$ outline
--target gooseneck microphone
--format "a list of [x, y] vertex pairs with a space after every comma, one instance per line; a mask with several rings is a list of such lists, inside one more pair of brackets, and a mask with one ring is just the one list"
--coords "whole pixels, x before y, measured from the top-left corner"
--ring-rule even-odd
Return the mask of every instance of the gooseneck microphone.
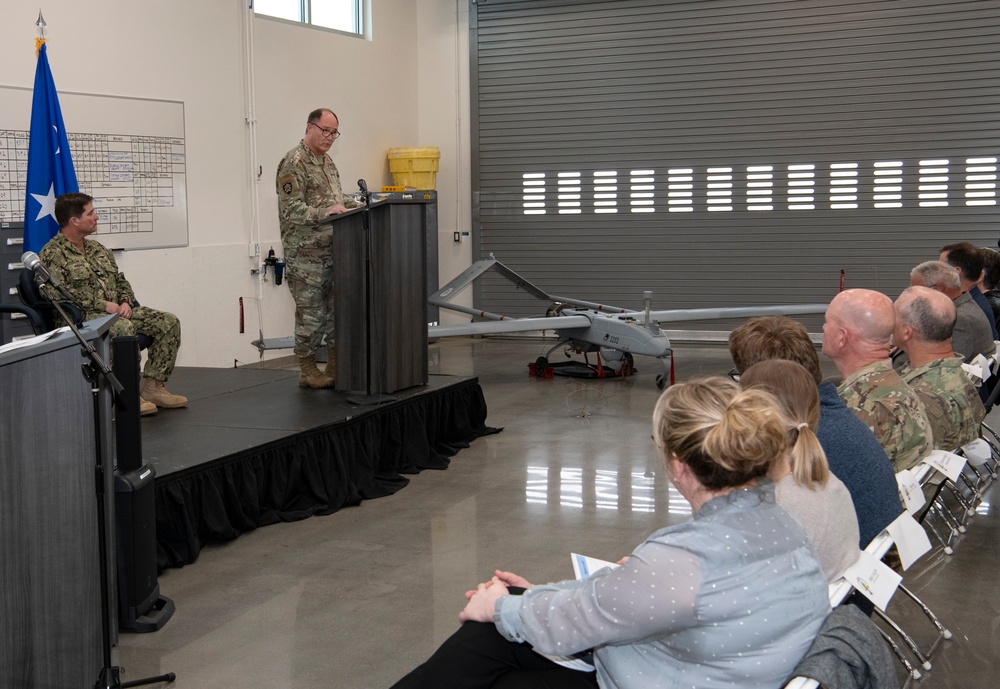
[[51, 284], [55, 287], [59, 287], [58, 281], [51, 275], [38, 256], [35, 252], [28, 251], [22, 255], [21, 261], [24, 266], [35, 274], [37, 280], [43, 283], [47, 283]]
[[41, 261], [38, 255], [34, 252], [29, 251], [23, 254], [21, 259], [22, 265], [34, 274], [36, 283], [40, 285], [45, 284], [49, 284], [61, 294], [67, 300], [73, 301], [73, 298], [65, 288], [48, 270]]

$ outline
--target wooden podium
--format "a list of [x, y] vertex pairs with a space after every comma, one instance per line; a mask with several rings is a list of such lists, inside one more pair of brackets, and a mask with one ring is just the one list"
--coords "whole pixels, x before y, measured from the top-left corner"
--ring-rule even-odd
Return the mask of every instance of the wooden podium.
[[[0, 571], [0, 686], [27, 689], [57, 687], [93, 687], [103, 667], [101, 592], [96, 485], [95, 431], [101, 434], [107, 468], [112, 466], [111, 396], [106, 388], [98, 395], [103, 427], [95, 430], [92, 389], [82, 372], [81, 366], [89, 362], [73, 332], [64, 332], [38, 343], [0, 354]], [[106, 362], [111, 316], [86, 323], [80, 331]], [[112, 544], [113, 498], [112, 471], [104, 475], [108, 542]], [[113, 548], [109, 550], [109, 572], [114, 570]], [[113, 600], [114, 578], [107, 583]]]
[[369, 210], [357, 209], [330, 218], [334, 264], [335, 312], [336, 390], [377, 396], [428, 383], [427, 349], [426, 239], [428, 202], [422, 199], [393, 200], [371, 203]]

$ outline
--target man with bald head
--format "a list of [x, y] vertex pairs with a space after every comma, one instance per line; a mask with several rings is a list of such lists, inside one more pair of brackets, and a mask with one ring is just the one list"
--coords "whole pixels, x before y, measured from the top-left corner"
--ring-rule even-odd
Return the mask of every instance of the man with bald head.
[[962, 356], [952, 352], [951, 336], [956, 320], [956, 311], [953, 302], [944, 293], [924, 287], [911, 287], [902, 293], [895, 303], [896, 320], [894, 343], [909, 355], [909, 364], [900, 372], [902, 378], [916, 393], [924, 404], [933, 434], [935, 449], [952, 451], [978, 438], [980, 425], [985, 415], [985, 409], [975, 388], [962, 368]]
[[831, 301], [825, 316], [822, 351], [831, 358], [844, 379], [837, 389], [847, 405], [873, 432], [886, 451], [896, 470], [912, 467], [933, 449], [933, 436], [923, 403], [916, 394], [893, 369], [889, 357], [890, 341], [895, 325], [895, 312], [891, 300], [882, 293], [864, 289], [852, 289], [840, 293]]
[[984, 313], [976, 304], [968, 292], [963, 293], [958, 273], [955, 268], [942, 261], [926, 261], [911, 270], [911, 286], [921, 286], [933, 289], [944, 294], [953, 301], [956, 311], [956, 322], [952, 337], [952, 346], [954, 351], [962, 355], [965, 362], [969, 363], [979, 354], [989, 358], [996, 350], [990, 325]]

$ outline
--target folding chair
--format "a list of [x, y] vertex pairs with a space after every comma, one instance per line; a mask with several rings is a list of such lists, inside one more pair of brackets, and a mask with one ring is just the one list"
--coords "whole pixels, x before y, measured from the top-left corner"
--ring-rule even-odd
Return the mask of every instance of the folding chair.
[[[919, 523], [941, 544], [944, 554], [949, 556], [955, 553], [952, 544], [955, 538], [964, 528], [944, 502], [941, 493], [945, 486], [945, 478], [929, 465], [921, 463], [913, 471], [914, 475], [926, 497], [926, 505], [916, 518]], [[943, 523], [947, 533], [947, 539], [943, 536], [930, 517], [935, 516]], [[937, 476], [941, 476], [942, 480], [936, 483], [931, 482]], [[927, 486], [933, 486], [932, 493], [928, 496]]]
[[[901, 582], [897, 590], [916, 604], [938, 632], [927, 652], [923, 651], [909, 635], [884, 611], [876, 608], [874, 613], [895, 632], [916, 659], [921, 667], [926, 670], [931, 670], [931, 657], [941, 641], [951, 639], [953, 635], [923, 601]], [[945, 553], [950, 554], [950, 538], [946, 542], [927, 519], [930, 514], [938, 513], [944, 519], [948, 511], [940, 509], [940, 485], [918, 521], [934, 535], [943, 546]], [[912, 679], [919, 679], [920, 673], [908, 661], [886, 633], [884, 637], [895, 655], [909, 672]], [[926, 485], [933, 475], [938, 473], [934, 468], [922, 462], [913, 472], [921, 486]], [[876, 543], [881, 539], [888, 538], [888, 533], [882, 532], [865, 551], [877, 554], [880, 550], [883, 554], [889, 549], [882, 543]]]

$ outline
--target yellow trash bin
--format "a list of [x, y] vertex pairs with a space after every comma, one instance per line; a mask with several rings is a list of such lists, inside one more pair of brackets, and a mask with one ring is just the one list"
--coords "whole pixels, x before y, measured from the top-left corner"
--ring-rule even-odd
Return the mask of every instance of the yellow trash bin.
[[439, 167], [440, 152], [438, 147], [424, 146], [426, 147], [410, 147], [390, 148], [387, 155], [390, 169], [396, 186], [412, 187], [421, 190], [436, 190], [436, 173]]

